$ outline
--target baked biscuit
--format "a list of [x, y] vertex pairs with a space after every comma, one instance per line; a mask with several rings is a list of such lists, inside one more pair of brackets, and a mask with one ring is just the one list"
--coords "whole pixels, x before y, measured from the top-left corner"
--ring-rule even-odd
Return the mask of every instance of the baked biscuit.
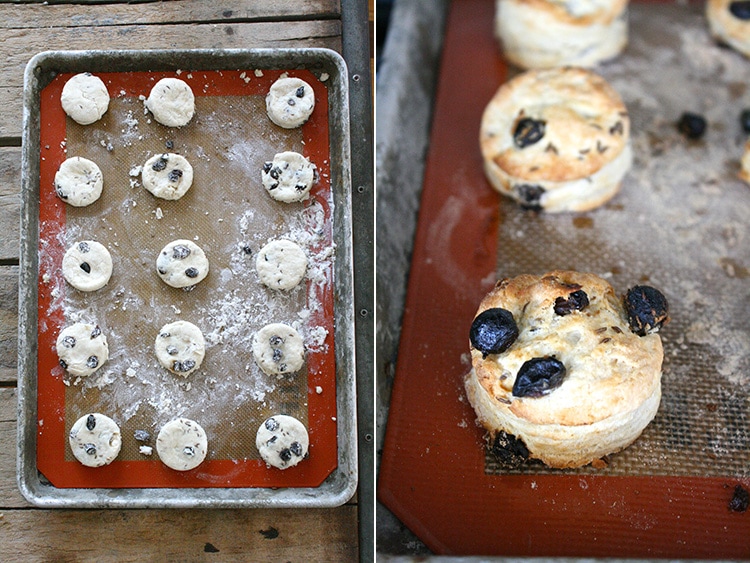
[[527, 71], [501, 86], [484, 111], [480, 131], [480, 143], [487, 179], [499, 192], [516, 200], [527, 208], [552, 212], [589, 210], [603, 204], [615, 195], [632, 163], [629, 116], [626, 107], [615, 90], [599, 74], [577, 67]]
[[626, 46], [628, 37], [627, 12], [627, 0], [496, 0], [495, 32], [502, 46], [505, 57], [514, 64], [522, 68], [548, 68], [567, 65], [590, 66], [617, 56]]
[[534, 458], [556, 468], [579, 467], [625, 448], [635, 440], [656, 414], [661, 396], [662, 343], [657, 331], [668, 319], [666, 298], [649, 286], [636, 286], [629, 291], [624, 299], [619, 299], [608, 282], [592, 274], [567, 271], [554, 271], [541, 276], [525, 275], [500, 281], [481, 303], [470, 333], [472, 369], [465, 379], [466, 392], [479, 420], [506, 458]]
[[750, 57], [750, 1], [744, 0], [707, 0], [706, 5], [706, 15], [711, 35], [721, 42], [726, 44], [746, 56]]

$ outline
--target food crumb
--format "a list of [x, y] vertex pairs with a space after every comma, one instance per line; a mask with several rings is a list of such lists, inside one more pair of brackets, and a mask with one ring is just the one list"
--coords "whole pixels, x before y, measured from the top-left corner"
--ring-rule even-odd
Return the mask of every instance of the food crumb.
[[263, 74], [262, 70], [256, 69], [254, 72], [255, 76], [258, 77], [262, 77], [263, 75]]
[[315, 390], [318, 395], [322, 394], [323, 390], [321, 386], [316, 386]]
[[750, 504], [750, 493], [743, 486], [738, 484], [735, 487], [733, 495], [729, 502], [728, 507], [732, 512], [746, 512]]
[[320, 76], [320, 81], [323, 82], [327, 81], [329, 77], [329, 74], [324, 72]]
[[139, 452], [144, 455], [150, 456], [153, 452], [153, 448], [150, 446], [143, 445], [139, 447]]

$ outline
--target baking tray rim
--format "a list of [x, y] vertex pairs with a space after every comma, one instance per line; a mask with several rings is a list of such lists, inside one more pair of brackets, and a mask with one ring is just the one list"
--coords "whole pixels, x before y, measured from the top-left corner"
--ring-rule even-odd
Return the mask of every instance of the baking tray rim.
[[[348, 73], [345, 61], [337, 52], [326, 48], [256, 48], [246, 49], [95, 50], [77, 51], [55, 50], [40, 52], [30, 59], [24, 71], [23, 112], [18, 328], [17, 484], [24, 498], [35, 506], [45, 508], [144, 508], [335, 507], [346, 503], [355, 493], [358, 481], [357, 448], [353, 266]], [[335, 253], [334, 270], [334, 330], [337, 396], [337, 468], [317, 487], [283, 488], [251, 487], [145, 488], [57, 488], [40, 477], [36, 464], [37, 386], [38, 259], [40, 99], [41, 91], [59, 72], [104, 72], [257, 69], [288, 69], [303, 68], [328, 72], [329, 116], [329, 141]]]

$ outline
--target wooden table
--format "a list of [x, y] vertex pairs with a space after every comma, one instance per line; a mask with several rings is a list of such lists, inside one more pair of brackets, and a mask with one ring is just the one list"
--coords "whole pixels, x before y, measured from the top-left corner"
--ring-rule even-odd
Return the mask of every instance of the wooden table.
[[[23, 72], [27, 61], [37, 52], [53, 49], [327, 47], [343, 53], [351, 70], [362, 66], [347, 53], [346, 29], [367, 30], [367, 22], [350, 21], [365, 12], [362, 1], [349, 13], [339, 0], [253, 0], [226, 2], [211, 0], [177, 0], [166, 2], [101, 3], [91, 0], [84, 3], [42, 2], [0, 4], [0, 43], [3, 55], [0, 65], [0, 283], [0, 443], [0, 558], [4, 561], [339, 561], [372, 560], [372, 475], [362, 474], [358, 493], [351, 502], [334, 509], [73, 510], [42, 510], [31, 507], [22, 497], [16, 484], [17, 329], [21, 144]], [[372, 201], [372, 180], [366, 157], [353, 164], [353, 185], [362, 197], [354, 199], [355, 215]], [[366, 286], [358, 291], [357, 317], [372, 318], [371, 288]], [[364, 466], [371, 466], [372, 454], [364, 445], [372, 444], [372, 425], [365, 419], [361, 425]], [[366, 128], [352, 132], [352, 153], [369, 152]], [[350, 84], [363, 88], [369, 97], [369, 59]], [[372, 365], [367, 352], [358, 350], [358, 371]], [[359, 320], [358, 337], [372, 332], [371, 324]], [[372, 267], [365, 258], [361, 270], [366, 278]], [[368, 103], [355, 108], [369, 118]], [[360, 234], [359, 247], [372, 240]], [[359, 413], [372, 409], [372, 403], [365, 402]], [[353, 102], [363, 97], [351, 92]]]

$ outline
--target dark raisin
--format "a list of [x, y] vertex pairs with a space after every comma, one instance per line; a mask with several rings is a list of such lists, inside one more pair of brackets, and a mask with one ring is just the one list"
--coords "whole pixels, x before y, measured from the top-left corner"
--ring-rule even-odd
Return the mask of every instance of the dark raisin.
[[488, 354], [498, 354], [509, 348], [515, 341], [519, 334], [518, 328], [511, 312], [501, 308], [492, 308], [484, 311], [477, 316], [472, 323], [470, 330], [470, 341], [473, 347], [480, 351], [485, 358]]
[[270, 445], [276, 442], [278, 438], [278, 436], [274, 435], [265, 443], [268, 445]]
[[87, 366], [92, 369], [98, 367], [99, 363], [98, 357], [96, 355], [92, 355], [87, 358], [86, 363]]
[[177, 182], [181, 177], [182, 179], [183, 174], [182, 170], [176, 169], [174, 169], [169, 172], [168, 178], [170, 182]]
[[168, 150], [172, 150], [174, 147], [174, 142], [171, 140], [167, 140], [165, 143], [165, 145]]
[[699, 114], [688, 112], [684, 112], [681, 116], [677, 124], [678, 130], [689, 139], [698, 139], [702, 137], [706, 129], [706, 120]]
[[182, 362], [176, 360], [173, 364], [173, 371], [180, 372], [186, 372], [192, 370], [196, 365], [195, 361], [189, 359]]
[[183, 259], [187, 257], [191, 254], [191, 249], [184, 245], [175, 245], [172, 251], [172, 255], [173, 259]]
[[280, 175], [282, 171], [279, 167], [275, 167], [270, 170], [270, 175], [274, 180], [278, 180]]
[[560, 361], [553, 357], [539, 357], [526, 361], [520, 368], [513, 385], [512, 394], [517, 397], [540, 397], [547, 394], [556, 388], [562, 383], [566, 373], [566, 368]]
[[150, 440], [151, 436], [149, 432], [145, 430], [135, 430], [134, 432], [134, 436], [135, 440], [142, 442], [147, 442]]
[[269, 190], [273, 190], [277, 188], [279, 186], [279, 182], [275, 182], [270, 186]]
[[296, 100], [295, 102], [294, 98], [288, 98], [287, 103], [291, 106], [295, 106], [296, 104]]
[[272, 431], [272, 432], [278, 429], [279, 427], [279, 423], [273, 418], [268, 418], [265, 422], [264, 424], [267, 430]]
[[80, 242], [79, 241], [78, 247], [80, 252], [83, 253], [87, 253], [90, 251], [90, 247], [88, 243], [84, 241]]
[[290, 450], [291, 449], [285, 448], [279, 452], [279, 457], [280, 457], [282, 461], [287, 462], [291, 460], [292, 454]]
[[173, 355], [177, 355], [178, 351], [178, 350], [176, 346], [169, 346], [166, 348], [166, 352], [170, 355], [175, 356]]
[[524, 148], [533, 144], [542, 139], [545, 133], [545, 128], [546, 122], [541, 120], [535, 120], [531, 118], [522, 118], [516, 125], [513, 135], [515, 145], [519, 148]]
[[569, 294], [567, 299], [563, 297], [558, 297], [555, 302], [554, 306], [554, 310], [557, 315], [564, 316], [576, 311], [582, 310], [589, 305], [589, 300], [587, 294], [582, 290], [578, 290]]
[[97, 451], [95, 444], [91, 443], [88, 443], [83, 446], [85, 453], [92, 456], [96, 455]]
[[527, 461], [529, 456], [529, 451], [524, 442], [515, 436], [500, 430], [495, 436], [490, 446], [490, 450], [495, 457], [504, 465], [508, 467], [516, 467]]
[[76, 343], [76, 338], [72, 336], [66, 336], [62, 339], [62, 343], [66, 348], [71, 348], [75, 347]]
[[159, 172], [165, 170], [167, 166], [167, 162], [168, 160], [165, 155], [162, 155], [161, 157], [152, 164], [152, 169], [157, 172]]
[[281, 350], [277, 348], [273, 349], [273, 354], [272, 358], [274, 362], [278, 363], [282, 360], [283, 356], [283, 354]]
[[521, 184], [515, 186], [515, 190], [521, 202], [521, 206], [525, 209], [536, 211], [542, 210], [541, 200], [546, 190], [542, 186], [529, 184]]
[[743, 20], [750, 20], [750, 1], [746, 0], [741, 0], [729, 3], [729, 10], [732, 15], [738, 19]]
[[305, 90], [304, 86], [300, 86], [296, 91], [295, 93], [296, 97], [301, 98], [303, 98], [305, 94]]
[[263, 166], [263, 172], [265, 173], [269, 173], [273, 167], [273, 163], [269, 161], [270, 162], [265, 162]]
[[68, 196], [62, 189], [59, 185], [55, 185], [55, 190], [57, 194], [61, 199], [66, 200], [68, 199]]
[[306, 186], [301, 184], [297, 184], [296, 186], [295, 184], [295, 189], [300, 192], [305, 190], [306, 188]]
[[750, 493], [745, 488], [738, 484], [735, 487], [733, 495], [729, 502], [728, 506], [731, 511], [738, 512], [746, 512], [750, 506]]
[[278, 335], [274, 335], [269, 338], [269, 344], [273, 347], [279, 346], [283, 341], [283, 339], [279, 336]]
[[63, 360], [61, 359], [59, 360], [59, 364], [63, 369], [67, 369], [68, 367], [67, 363]]
[[97, 325], [92, 331], [89, 338], [94, 339], [101, 335], [101, 330], [99, 326]]
[[283, 363], [280, 363], [278, 366], [279, 372], [283, 373], [287, 371], [288, 367], [287, 364]]
[[243, 245], [242, 250], [246, 255], [252, 255], [252, 249], [250, 245]]
[[666, 297], [656, 289], [650, 286], [640, 285], [628, 290], [624, 299], [624, 305], [626, 310], [631, 331], [640, 336], [644, 336], [652, 332], [656, 332], [669, 321], [668, 304]]
[[198, 270], [194, 267], [190, 267], [185, 270], [185, 275], [190, 278], [194, 278], [198, 276], [199, 274]]
[[85, 425], [86, 425], [86, 427], [89, 431], [93, 431], [96, 425], [96, 419], [94, 415], [90, 413], [87, 417]]
[[159, 267], [157, 269], [160, 274], [165, 275], [167, 274], [167, 270], [163, 268]]
[[744, 132], [750, 134], [750, 109], [746, 109], [741, 112], [740, 119], [741, 125]]
[[88, 262], [82, 262], [80, 265], [80, 267], [84, 272], [89, 273], [91, 272], [91, 268]]
[[300, 443], [295, 441], [290, 445], [290, 449], [292, 453], [298, 457], [302, 456], [303, 450], [302, 452], [302, 447]]
[[185, 446], [183, 449], [183, 454], [190, 457], [194, 456], [195, 454], [194, 448], [191, 446]]

